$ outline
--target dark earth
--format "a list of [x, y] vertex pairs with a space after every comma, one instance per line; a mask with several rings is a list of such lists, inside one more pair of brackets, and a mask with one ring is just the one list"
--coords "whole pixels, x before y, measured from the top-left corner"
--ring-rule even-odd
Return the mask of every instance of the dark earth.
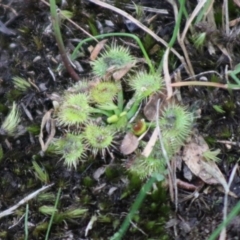
[[[55, 37], [51, 27], [50, 8], [43, 0], [1, 0], [0, 5], [0, 116], [2, 122], [9, 112], [13, 102], [17, 103], [21, 112], [21, 121], [15, 136], [10, 137], [0, 132], [3, 155], [0, 162], [0, 213], [16, 204], [26, 196], [46, 185], [54, 183], [49, 189], [27, 202], [29, 208], [27, 222], [25, 224], [26, 203], [9, 215], [0, 218], [0, 239], [45, 239], [52, 211], [43, 211], [43, 206], [54, 206], [59, 188], [61, 188], [61, 195], [48, 239], [110, 239], [119, 229], [143, 184], [141, 180], [129, 174], [123, 163], [126, 157], [115, 151], [115, 159], [89, 156], [89, 160], [71, 171], [62, 164], [61, 156], [41, 153], [41, 147], [38, 139], [42, 118], [45, 112], [52, 108], [51, 93], [60, 94], [74, 82], [64, 67], [59, 67], [62, 63]], [[224, 194], [218, 186], [205, 184], [197, 191], [179, 188], [177, 212], [165, 184], [157, 183], [156, 190], [148, 194], [131, 221], [130, 226], [123, 239], [207, 239], [222, 221], [222, 214]], [[210, 149], [221, 149], [219, 168], [228, 181], [234, 165], [239, 161], [240, 111], [240, 92], [207, 87], [184, 87], [180, 89], [183, 104], [199, 111], [200, 115], [196, 120], [194, 128], [206, 139]], [[58, 7], [73, 13], [72, 20], [92, 35], [110, 32], [122, 32], [133, 33], [140, 37], [153, 62], [158, 66], [163, 55], [164, 47], [132, 23], [125, 20], [122, 16], [84, 0], [57, 1]], [[234, 27], [235, 32], [228, 36], [223, 33], [221, 27], [221, 13], [222, 1], [215, 1], [214, 8], [218, 31], [215, 35], [217, 39], [211, 39], [210, 34], [206, 41], [216, 41], [228, 49], [232, 62], [218, 48], [214, 55], [210, 55], [205, 44], [200, 51], [194, 46], [190, 32], [186, 44], [195, 74], [213, 70], [224, 76], [225, 66], [234, 67], [237, 63], [240, 56], [238, 26]], [[141, 0], [134, 3], [150, 8], [167, 10], [169, 14], [158, 14], [149, 24], [147, 20], [154, 16], [156, 12], [146, 11], [140, 21], [168, 43], [172, 35], [175, 23], [172, 7], [167, 1], [153, 1]], [[65, 20], [61, 26], [61, 32], [67, 52], [72, 53], [77, 44], [88, 36], [69, 22]], [[77, 61], [81, 67], [76, 70], [81, 79], [85, 79], [90, 75], [89, 52], [88, 48], [97, 44], [93, 41], [85, 45], [80, 51]], [[128, 46], [133, 54], [141, 58], [141, 52], [133, 40], [115, 37], [108, 41]], [[240, 239], [239, 216], [227, 226], [228, 239]], [[23, 93], [15, 88], [12, 79], [15, 75], [31, 82], [31, 88]], [[124, 0], [110, 3], [136, 17], [135, 9], [129, 9], [125, 4], [133, 5], [133, 1]], [[170, 54], [169, 65], [171, 75], [180, 65], [180, 61]], [[229, 8], [230, 21], [240, 15], [239, 9], [231, 1]], [[237, 170], [232, 186], [236, 195], [240, 197], [239, 184], [239, 170]], [[220, 78], [210, 72], [203, 76], [217, 82], [226, 83], [226, 78]], [[186, 1], [186, 8], [190, 15], [198, 1]], [[48, 177], [41, 180], [34, 167], [35, 162]], [[229, 196], [229, 213], [239, 199]], [[189, 181], [183, 175], [183, 166], [176, 174], [184, 183]], [[228, 145], [216, 142], [220, 140], [233, 141], [235, 145]], [[75, 209], [83, 210], [83, 213], [75, 216], [70, 212]], [[96, 216], [92, 229], [86, 230], [89, 223]], [[181, 47], [176, 43], [173, 47], [182, 55]], [[181, 72], [182, 79], [187, 78], [187, 74], [183, 68]], [[189, 183], [197, 185], [198, 178], [194, 177]], [[104, 165], [105, 171], [101, 176], [96, 176]], [[26, 224], [28, 228], [28, 238], [25, 238], [25, 228]], [[195, 31], [207, 31], [209, 30], [196, 27]], [[181, 30], [184, 26], [185, 18], [182, 19]], [[56, 134], [62, 134], [60, 128]], [[202, 80], [199, 76], [195, 80]]]

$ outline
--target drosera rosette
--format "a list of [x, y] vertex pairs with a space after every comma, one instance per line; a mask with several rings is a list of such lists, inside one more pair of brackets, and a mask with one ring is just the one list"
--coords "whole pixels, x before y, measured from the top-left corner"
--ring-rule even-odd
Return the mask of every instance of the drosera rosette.
[[60, 138], [56, 139], [52, 142], [53, 147], [56, 154], [62, 155], [62, 159], [64, 159], [64, 165], [65, 165], [69, 168], [75, 167], [74, 168], [76, 169], [78, 163], [84, 159], [85, 153], [86, 148], [83, 142], [83, 138], [81, 135], [77, 135], [70, 133], [66, 133], [66, 135]]
[[[194, 118], [192, 113], [187, 110], [187, 108], [182, 106], [175, 103], [168, 103], [163, 109], [159, 121], [159, 125], [162, 136], [163, 145], [167, 155], [170, 160], [184, 144], [184, 142], [190, 134], [192, 127]], [[146, 178], [150, 176], [155, 173], [159, 173], [164, 175], [166, 172], [166, 161], [164, 157], [160, 143], [157, 141], [154, 146], [149, 156], [146, 157], [141, 154], [137, 153], [135, 158], [132, 162], [128, 167], [128, 171], [135, 173], [142, 179]], [[140, 125], [135, 130], [144, 129], [144, 122], [140, 121], [136, 124]], [[155, 128], [157, 124], [153, 123], [150, 125]], [[142, 147], [144, 147], [145, 142], [141, 142]], [[142, 133], [142, 131], [139, 132]]]
[[144, 71], [141, 71], [136, 74], [136, 75], [129, 78], [128, 82], [131, 88], [135, 93], [136, 98], [139, 99], [143, 99], [148, 97], [153, 94], [157, 92], [159, 92], [163, 89], [164, 85], [162, 77], [157, 73], [152, 74]]
[[98, 83], [91, 87], [89, 94], [90, 96], [90, 100], [97, 104], [101, 105], [102, 104], [107, 104], [112, 102], [116, 97], [118, 93], [121, 89], [118, 86], [118, 84], [110, 81], [106, 81], [102, 82], [102, 81]]
[[99, 153], [101, 153], [104, 157], [107, 150], [108, 152], [110, 148], [114, 146], [114, 135], [115, 133], [112, 127], [107, 125], [106, 126], [98, 125], [93, 122], [89, 122], [85, 127], [83, 134], [84, 141], [86, 145], [90, 150], [93, 154], [95, 156]]
[[89, 97], [84, 93], [80, 93], [74, 94], [68, 93], [63, 97], [62, 102], [57, 110], [57, 120], [60, 125], [67, 126], [74, 126], [78, 127], [79, 125], [84, 123], [87, 122], [90, 116], [91, 110], [92, 109], [90, 105], [89, 104]]
[[135, 57], [131, 55], [129, 49], [122, 46], [118, 46], [114, 44], [99, 57], [95, 60], [91, 62], [93, 74], [96, 76], [104, 79], [109, 72], [109, 71], [113, 72], [120, 69], [125, 67], [128, 65], [133, 65], [136, 61]]
[[164, 158], [162, 156], [160, 151], [156, 149], [147, 157], [143, 156], [141, 153], [137, 153], [133, 161], [129, 164], [128, 165], [127, 170], [136, 175], [141, 179], [143, 180], [151, 176], [156, 173], [165, 175], [167, 173], [166, 166], [166, 162]]
[[194, 118], [192, 113], [188, 111], [186, 107], [179, 105], [175, 103], [169, 103], [163, 110], [160, 118], [159, 123], [163, 138], [163, 140], [165, 144], [167, 149], [167, 153], [171, 156], [176, 153], [180, 147], [184, 144], [184, 142], [191, 132], [192, 127]]

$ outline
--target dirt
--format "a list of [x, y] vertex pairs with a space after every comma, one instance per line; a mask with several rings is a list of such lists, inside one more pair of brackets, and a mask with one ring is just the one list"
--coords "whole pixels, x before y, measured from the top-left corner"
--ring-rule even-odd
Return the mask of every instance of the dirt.
[[[48, 154], [41, 154], [41, 148], [38, 137], [43, 114], [54, 106], [50, 97], [53, 93], [60, 94], [75, 82], [63, 67], [57, 44], [51, 26], [49, 7], [42, 1], [1, 0], [0, 7], [0, 114], [2, 122], [9, 112], [13, 102], [17, 103], [21, 112], [21, 120], [18, 131], [13, 137], [0, 136], [4, 155], [0, 162], [0, 212], [10, 208], [31, 193], [50, 183], [54, 185], [28, 202], [29, 209], [27, 223], [29, 234], [28, 239], [44, 239], [51, 215], [42, 210], [42, 206], [54, 206], [59, 188], [61, 188], [61, 196], [57, 207], [58, 213], [53, 222], [49, 239], [108, 239], [117, 232], [143, 185], [142, 180], [130, 174], [126, 169], [124, 163], [127, 159], [117, 151], [113, 153], [116, 159], [89, 156], [89, 160], [74, 169], [70, 170], [65, 167], [60, 156]], [[222, 214], [224, 193], [216, 186], [206, 184], [197, 192], [179, 188], [177, 213], [166, 184], [158, 183], [147, 196], [140, 208], [134, 216], [124, 239], [207, 239], [222, 221]], [[227, 180], [239, 157], [239, 99], [239, 91], [230, 91], [205, 87], [184, 87], [180, 89], [183, 104], [199, 113], [194, 126], [207, 142], [210, 149], [221, 149], [219, 168]], [[73, 12], [72, 20], [88, 32], [132, 32], [141, 38], [156, 67], [162, 58], [162, 46], [130, 22], [126, 23], [121, 16], [86, 1], [69, 1], [61, 8]], [[219, 50], [213, 55], [209, 55], [207, 47], [198, 52], [190, 40], [187, 46], [196, 75], [212, 69], [222, 74], [229, 60]], [[157, 34], [168, 42], [174, 29], [174, 17], [171, 5], [165, 1], [140, 1], [144, 6], [156, 9], [166, 9], [169, 14], [159, 14], [148, 26]], [[26, 202], [13, 213], [0, 219], [0, 239], [25, 239], [24, 218], [26, 211]], [[61, 30], [66, 48], [71, 54], [79, 41], [88, 37], [68, 21], [64, 21]], [[88, 47], [95, 47], [94, 41], [84, 46], [77, 59], [83, 70], [76, 70], [82, 80], [90, 75], [89, 52]], [[132, 53], [142, 58], [141, 52], [134, 41], [115, 37], [109, 41], [129, 46]], [[15, 88], [11, 79], [16, 76], [21, 77], [31, 82], [31, 87], [23, 93]], [[237, 239], [240, 234], [237, 224], [233, 223], [228, 226], [228, 239]], [[232, 44], [231, 49], [238, 50], [237, 41], [226, 37], [220, 32], [217, 37], [226, 45]], [[184, 176], [183, 164], [176, 177], [186, 182], [198, 185], [199, 178], [194, 177], [188, 182]], [[40, 180], [33, 166], [35, 161], [48, 176], [45, 180]], [[87, 211], [77, 217], [68, 217], [67, 212], [74, 209], [83, 209]], [[235, 195], [240, 196], [238, 187], [239, 179], [237, 170], [232, 186]], [[170, 60], [170, 69], [172, 73], [181, 63], [171, 55]], [[229, 212], [239, 199], [229, 196]], [[209, 72], [207, 78], [225, 83], [226, 79], [213, 79], [217, 76]], [[238, 60], [238, 51], [231, 51], [233, 64]], [[196, 2], [186, 2], [187, 9], [192, 12]], [[133, 15], [134, 11], [126, 8], [118, 1], [114, 3]], [[232, 145], [216, 142], [220, 140], [230, 140], [238, 144]], [[142, 21], [151, 18], [155, 13], [147, 12]], [[94, 217], [98, 218], [93, 224], [92, 229], [86, 230]], [[182, 78], [187, 77], [187, 73], [182, 69]], [[182, 54], [180, 47], [175, 43], [175, 48]], [[234, 18], [238, 10], [234, 10], [231, 17]], [[221, 5], [220, 0], [215, 7], [219, 9]], [[218, 106], [223, 111], [218, 111], [214, 106]], [[106, 23], [108, 19], [112, 24]], [[240, 221], [235, 217], [235, 222]]]

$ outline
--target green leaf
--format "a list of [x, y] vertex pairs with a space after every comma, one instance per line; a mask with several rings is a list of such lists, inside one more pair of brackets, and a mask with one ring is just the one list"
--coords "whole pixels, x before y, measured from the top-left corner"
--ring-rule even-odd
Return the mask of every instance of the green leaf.
[[217, 105], [213, 105], [214, 110], [219, 113], [225, 113], [225, 112], [222, 108], [221, 106]]
[[62, 10], [61, 13], [63, 18], [70, 18], [70, 20], [73, 16], [73, 13], [67, 10]]
[[221, 159], [216, 156], [220, 153], [220, 149], [217, 149], [213, 151], [210, 150], [206, 151], [203, 153], [203, 158], [204, 156], [205, 160], [210, 161], [219, 162]]

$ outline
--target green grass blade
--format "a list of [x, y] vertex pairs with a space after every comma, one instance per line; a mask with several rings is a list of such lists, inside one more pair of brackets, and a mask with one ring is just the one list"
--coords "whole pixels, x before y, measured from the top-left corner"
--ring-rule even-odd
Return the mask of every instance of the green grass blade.
[[[52, 226], [55, 213], [55, 211], [54, 211], [51, 217], [49, 222], [47, 231], [45, 236], [45, 240], [48, 240], [49, 238], [50, 231]], [[61, 192], [61, 188], [59, 188], [56, 199], [54, 207], [56, 210], [60, 199]]]
[[30, 205], [26, 204], [26, 208], [24, 222], [24, 229], [25, 235], [24, 240], [28, 240], [28, 220], [29, 210], [29, 206]]
[[129, 213], [125, 219], [119, 231], [113, 235], [110, 239], [111, 240], [121, 240], [124, 235], [126, 232], [134, 215], [140, 207], [148, 191], [150, 191], [151, 188], [153, 183], [155, 182], [163, 179], [163, 177], [159, 179], [159, 173], [157, 176], [153, 176], [144, 184], [137, 197], [131, 208], [130, 212]]
[[237, 215], [240, 211], [240, 202], [238, 202], [238, 203], [232, 210], [225, 221], [220, 224], [217, 228], [211, 235], [208, 240], [215, 240], [221, 232], [223, 228], [227, 226], [234, 217], [237, 216]]
[[[185, 10], [186, 13], [185, 4], [185, 0], [180, 0], [180, 7], [174, 29], [172, 37], [168, 45], [170, 49], [171, 48], [172, 48], [177, 39], [178, 31], [179, 33], [180, 25], [182, 20], [182, 16]], [[158, 67], [157, 71], [160, 72], [162, 71], [163, 61], [163, 59], [162, 59]]]

